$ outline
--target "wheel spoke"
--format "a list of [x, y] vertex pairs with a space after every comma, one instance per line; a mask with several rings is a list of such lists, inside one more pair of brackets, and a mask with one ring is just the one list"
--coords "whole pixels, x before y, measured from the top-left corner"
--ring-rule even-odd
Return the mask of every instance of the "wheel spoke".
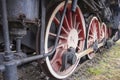
[[78, 46], [76, 47], [80, 50], [77, 51], [82, 51], [83, 49], [82, 50], [83, 46], [82, 48], [83, 44], [83, 41], [80, 41]]
[[72, 16], [72, 12], [70, 11], [68, 11], [67, 18], [71, 28], [73, 28], [73, 23], [72, 20], [73, 22]]
[[[67, 50], [67, 43], [66, 42], [62, 42], [58, 44], [56, 48], [56, 49], [63, 48]], [[48, 50], [50, 52], [53, 48], [55, 46], [51, 46]]]
[[80, 24], [79, 22], [77, 23], [76, 24], [76, 29], [77, 31]]
[[67, 47], [67, 43], [65, 42], [58, 44], [57, 48], [61, 48], [61, 47], [65, 49]]
[[67, 18], [65, 14], [64, 19], [63, 25], [70, 31], [71, 29]]
[[96, 26], [95, 21], [93, 21], [92, 24], [92, 25], [95, 29]]
[[95, 31], [93, 27], [91, 26], [90, 32], [93, 34], [94, 34], [94, 30]]
[[[49, 32], [49, 35], [56, 37], [57, 37], [57, 35], [53, 33]], [[67, 40], [67, 37], [61, 36], [60, 34], [59, 38]]]
[[76, 19], [77, 16], [74, 12], [73, 17], [73, 22], [74, 22], [73, 26], [75, 29], [76, 25], [77, 19], [76, 21], [77, 17]]
[[97, 23], [96, 25], [95, 21], [93, 21], [92, 26], [92, 30], [96, 31], [97, 29]]
[[78, 41], [82, 41], [84, 39], [82, 37], [78, 39]]
[[67, 30], [63, 27], [62, 26], [62, 30], [68, 35], [69, 34]]
[[93, 42], [92, 40], [87, 43], [88, 45], [89, 48], [92, 44], [93, 45], [94, 40]]
[[81, 50], [81, 49], [78, 45], [77, 47], [79, 50], [80, 52]]
[[93, 40], [92, 38], [87, 41], [89, 42], [93, 41], [94, 43], [94, 38]]
[[79, 35], [82, 31], [81, 28], [78, 32]]
[[95, 37], [91, 34], [90, 33], [89, 37], [93, 38]]
[[[57, 25], [61, 24], [60, 23], [60, 22], [55, 16], [54, 21], [56, 24]], [[62, 26], [63, 31], [67, 34], [68, 34], [68, 31]]]
[[56, 25], [58, 26], [60, 23], [60, 21], [55, 17], [54, 16], [54, 20], [53, 20]]

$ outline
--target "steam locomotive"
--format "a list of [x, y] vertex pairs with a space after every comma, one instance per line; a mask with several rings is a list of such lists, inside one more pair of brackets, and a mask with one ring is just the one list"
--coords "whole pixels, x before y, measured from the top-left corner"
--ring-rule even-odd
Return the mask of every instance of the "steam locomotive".
[[[5, 76], [10, 76], [4, 79], [7, 80], [17, 80], [17, 79], [14, 72], [16, 70], [10, 67], [6, 67], [6, 64], [10, 64], [14, 59], [15, 64], [12, 64], [12, 66], [18, 66], [25, 63], [36, 60], [46, 74], [51, 77], [58, 79], [62, 79], [66, 78], [72, 74], [78, 65], [81, 60], [86, 59], [92, 59], [95, 55], [96, 51], [98, 51], [100, 47], [105, 46], [109, 47], [107, 42], [111, 39], [114, 42], [118, 40], [120, 36], [120, 0], [0, 0], [0, 52], [2, 57], [0, 59], [1, 59], [0, 70], [5, 71]], [[10, 73], [14, 74], [11, 77]], [[4, 64], [3, 62], [10, 62]], [[1, 67], [1, 66], [5, 68], [1, 68]]]

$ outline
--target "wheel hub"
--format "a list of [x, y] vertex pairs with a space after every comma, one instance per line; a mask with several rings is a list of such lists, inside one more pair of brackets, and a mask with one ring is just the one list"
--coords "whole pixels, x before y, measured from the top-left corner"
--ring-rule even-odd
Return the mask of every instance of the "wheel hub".
[[96, 31], [93, 35], [94, 43], [97, 39], [97, 33]]
[[71, 47], [76, 48], [78, 43], [78, 33], [76, 29], [72, 29], [69, 34], [68, 37], [68, 48], [70, 48]]

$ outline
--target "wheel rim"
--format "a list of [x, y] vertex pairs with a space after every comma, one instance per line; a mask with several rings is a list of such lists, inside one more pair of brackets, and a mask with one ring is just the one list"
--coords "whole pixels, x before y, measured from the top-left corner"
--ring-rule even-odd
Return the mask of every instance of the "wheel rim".
[[100, 41], [103, 41], [103, 39], [108, 39], [108, 32], [107, 27], [105, 23], [103, 23], [101, 24], [100, 35]]
[[[66, 14], [64, 18], [63, 25], [60, 36], [59, 35], [59, 40], [58, 44], [59, 44], [56, 49], [56, 50], [52, 56], [50, 59], [50, 57], [46, 57], [46, 65], [48, 68], [48, 70], [53, 77], [60, 79], [66, 78], [67, 77], [74, 71], [78, 64], [80, 59], [77, 59], [74, 65], [71, 65], [70, 67], [63, 71], [60, 71], [60, 69], [62, 65], [62, 56], [67, 49], [71, 47], [75, 48], [76, 50], [76, 54], [84, 49], [85, 37], [86, 32], [85, 27], [84, 19], [82, 14], [81, 11], [77, 5], [76, 12], [73, 14], [71, 11], [71, 1], [69, 1], [67, 6], [67, 10]], [[54, 30], [58, 28], [56, 28], [60, 23], [60, 19], [59, 19], [61, 15], [61, 12], [63, 12], [63, 7], [65, 2], [60, 3], [57, 7], [56, 7], [51, 16], [48, 23], [46, 31], [45, 40], [45, 53], [48, 53], [51, 49], [52, 45], [52, 41], [54, 42], [54, 38], [56, 37], [56, 32], [58, 31]], [[51, 40], [52, 38], [53, 40]]]
[[[88, 30], [87, 39], [87, 48], [89, 48], [93, 46], [94, 42], [97, 42], [95, 41], [99, 42], [99, 31], [100, 33], [99, 28], [100, 24], [97, 18], [98, 17], [93, 17], [90, 22]], [[91, 59], [96, 55], [94, 54], [96, 53], [92, 52], [88, 54], [88, 58]]]

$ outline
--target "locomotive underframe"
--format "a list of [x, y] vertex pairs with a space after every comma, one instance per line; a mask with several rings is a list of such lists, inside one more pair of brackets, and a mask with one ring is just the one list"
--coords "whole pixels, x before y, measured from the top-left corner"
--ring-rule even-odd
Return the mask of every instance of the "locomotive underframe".
[[[17, 59], [19, 60], [14, 59], [14, 55], [10, 48], [11, 44], [10, 43], [9, 30], [7, 16], [7, 12], [6, 3], [5, 1], [7, 0], [1, 0], [2, 4], [2, 11], [3, 31], [4, 38], [3, 41], [5, 41], [4, 46], [5, 44], [4, 48], [5, 46], [4, 52], [0, 53], [0, 57], [1, 61], [0, 66], [0, 71], [3, 72], [4, 78], [6, 80], [18, 80], [17, 71], [17, 66], [21, 65], [25, 63], [33, 61], [39, 59], [43, 59], [45, 57], [49, 56], [55, 51], [57, 43], [59, 39], [59, 37], [58, 37], [60, 34], [63, 21], [64, 15], [66, 11], [66, 5], [68, 1], [69, 0], [66, 0], [66, 3], [64, 7], [64, 11], [62, 15], [61, 21], [59, 26], [59, 30], [57, 34], [57, 39], [56, 37], [55, 45], [51, 52], [48, 52], [50, 53], [45, 55], [44, 48], [44, 36], [42, 35], [45, 35], [45, 28], [46, 24], [45, 23], [46, 9], [45, 0], [41, 0], [40, 7], [41, 5], [41, 12], [40, 16], [41, 14], [40, 20], [38, 19], [34, 21], [26, 20], [24, 22], [24, 15], [22, 15], [19, 21], [15, 20], [18, 23], [22, 24], [22, 26], [27, 26], [24, 24], [26, 23], [30, 23], [31, 25], [31, 22], [37, 26], [40, 31], [40, 33], [39, 37], [40, 43], [38, 43], [39, 45], [39, 49], [40, 55], [36, 55], [31, 57], [27, 57], [22, 59]], [[97, 48], [93, 46], [92, 48], [89, 48], [77, 55], [75, 56], [80, 57], [82, 57], [86, 55], [87, 54], [88, 54], [96, 49]], [[18, 38], [17, 47], [16, 45], [18, 53], [21, 52], [21, 48], [20, 46], [21, 42], [20, 41], [21, 37], [27, 33], [25, 31], [24, 34], [22, 34], [16, 37]], [[73, 0], [72, 10], [74, 11], [76, 7], [77, 1], [78, 0]], [[107, 43], [105, 42], [101, 43], [96, 46], [99, 48], [105, 45]], [[30, 47], [34, 50], [31, 46], [31, 44], [28, 43], [28, 47]], [[94, 8], [92, 9], [96, 11], [94, 12], [97, 13], [95, 12], [99, 10], [95, 10], [96, 9], [98, 8]], [[88, 5], [92, 8], [93, 6], [92, 7], [89, 3]], [[22, 31], [23, 30], [25, 29], [22, 27]], [[108, 17], [109, 19], [109, 16], [105, 17], [107, 18]], [[13, 20], [12, 20], [13, 22], [15, 21]], [[32, 45], [33, 47], [34, 45], [34, 44]], [[82, 0], [85, 1], [87, 0]], [[25, 38], [24, 41], [26, 40]]]

